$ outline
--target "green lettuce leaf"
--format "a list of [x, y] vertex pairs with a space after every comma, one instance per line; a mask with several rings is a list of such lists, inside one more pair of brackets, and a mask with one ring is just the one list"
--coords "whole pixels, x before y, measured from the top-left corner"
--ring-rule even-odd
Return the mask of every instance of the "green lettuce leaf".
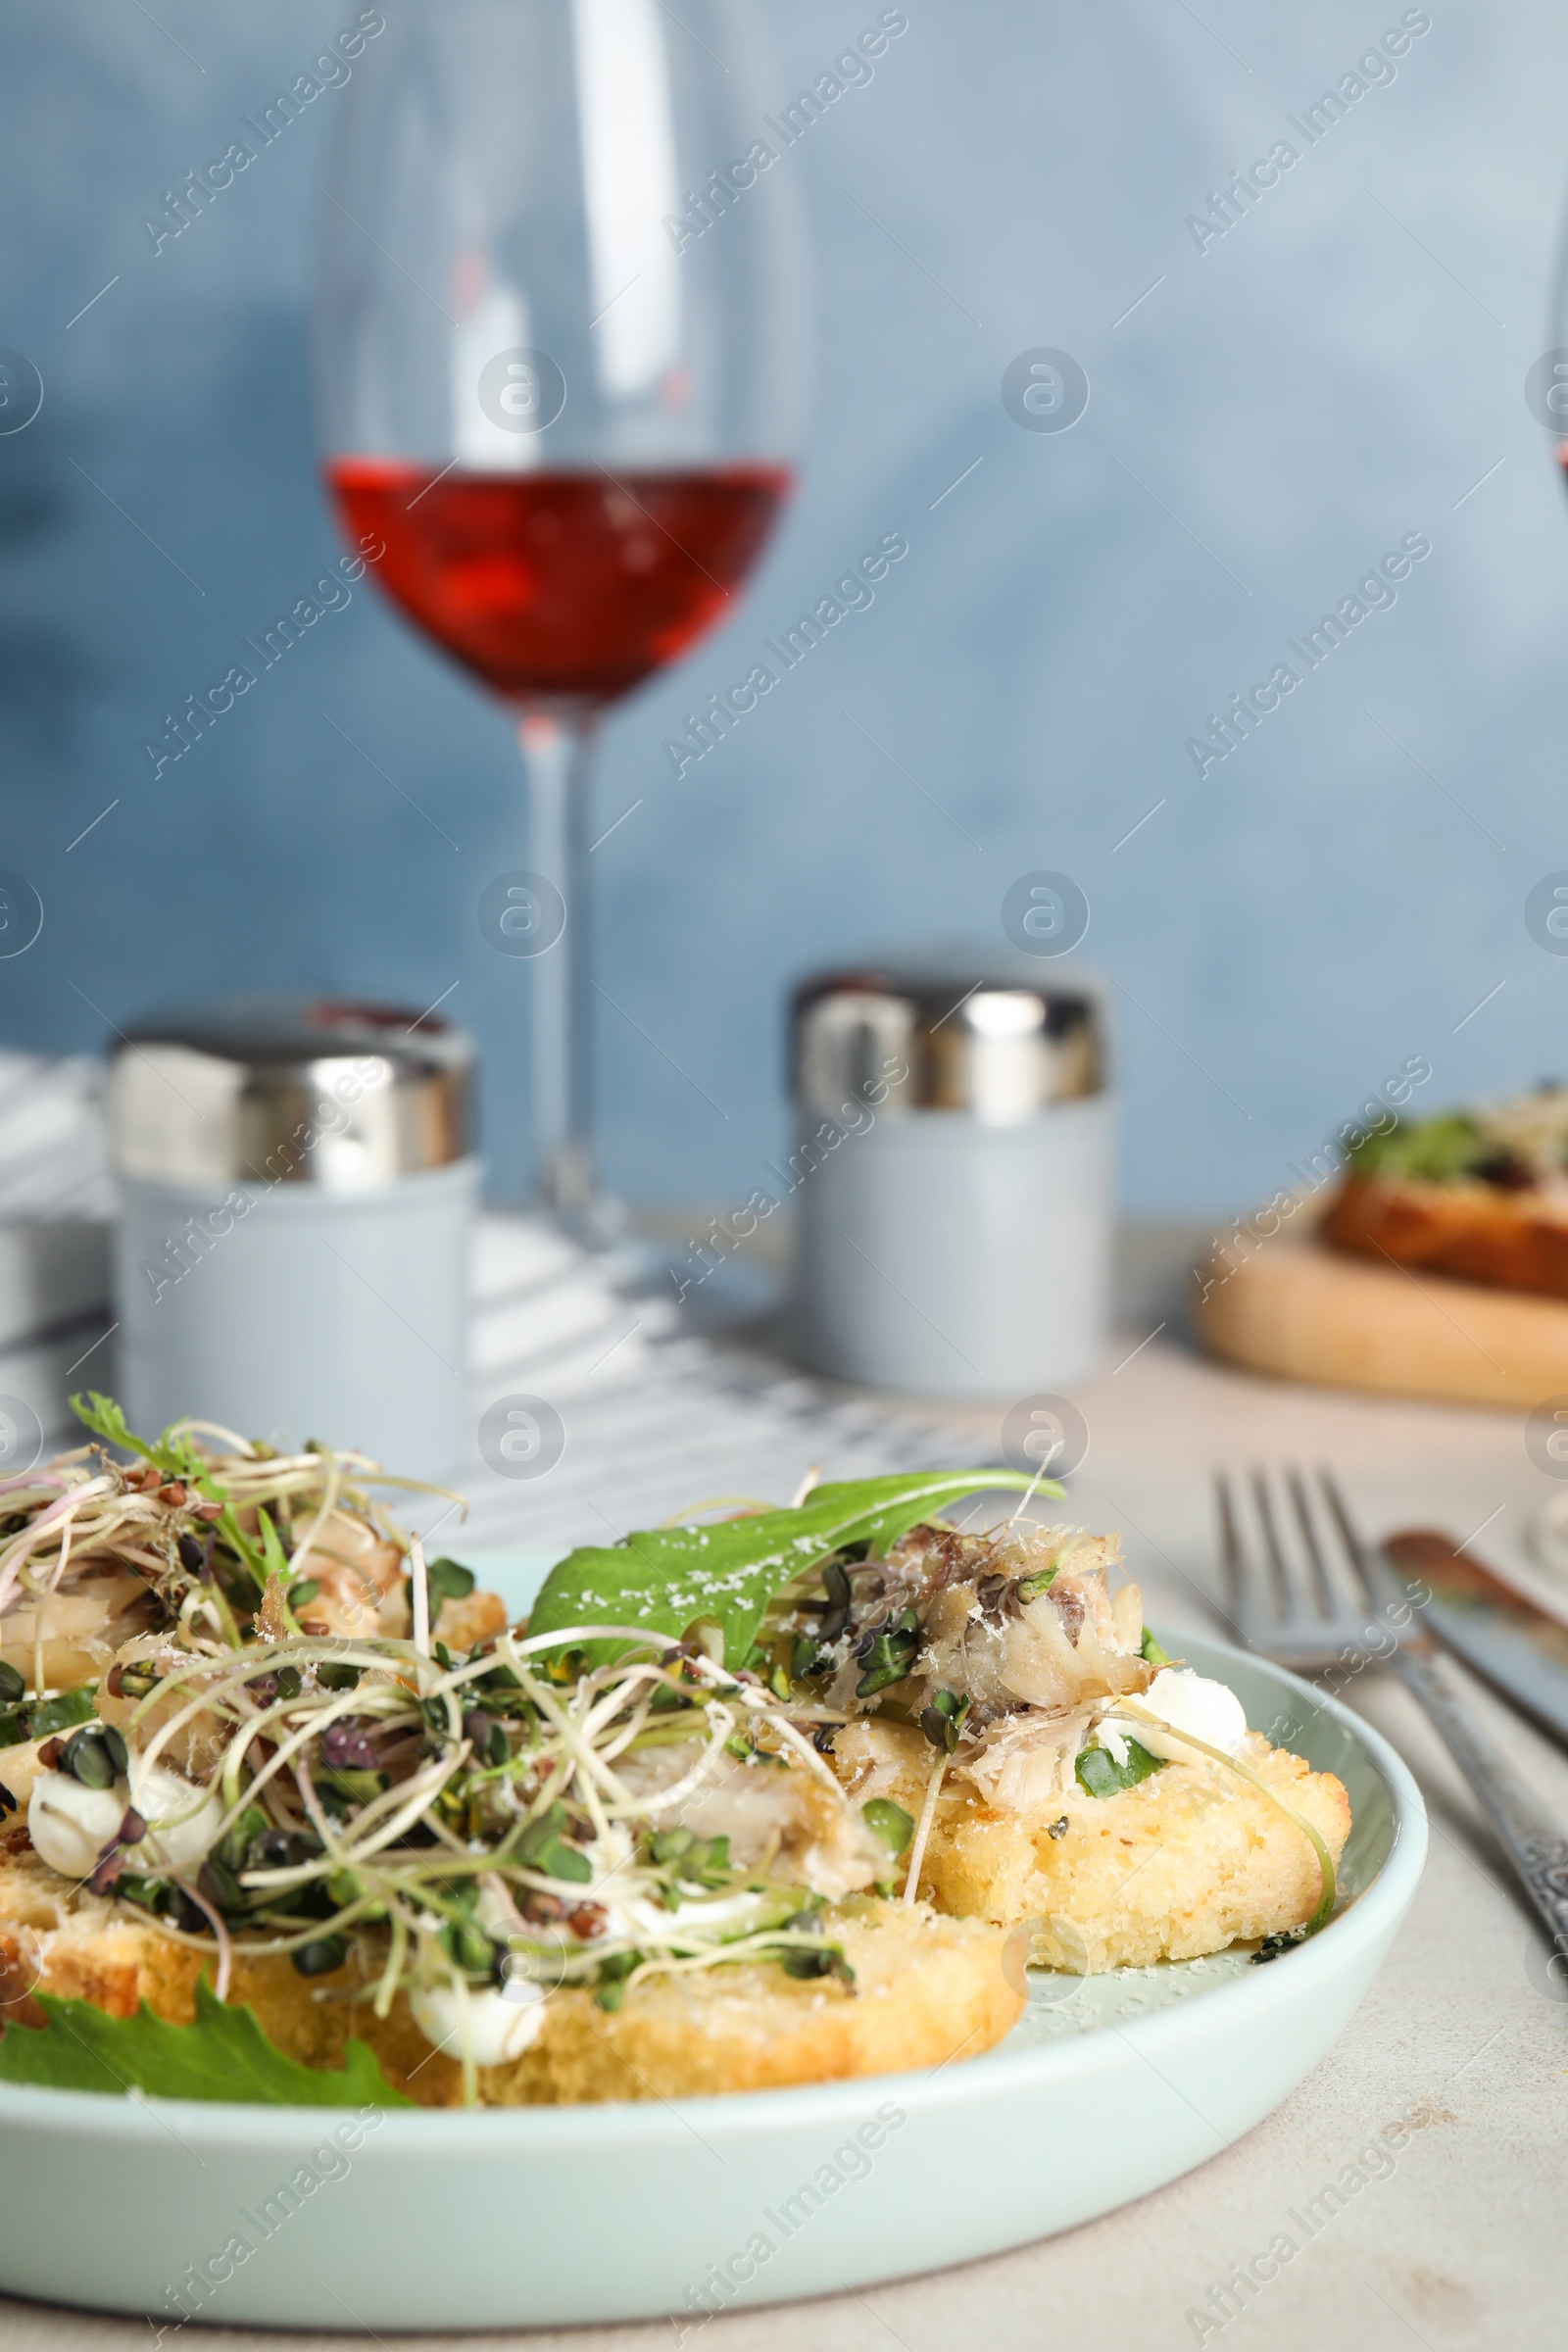
[[131, 2019], [114, 2018], [82, 2000], [34, 1995], [48, 2022], [41, 2030], [11, 2023], [0, 2039], [0, 2082], [122, 2095], [134, 2088], [159, 2097], [256, 2104], [324, 2107], [405, 2107], [415, 2104], [385, 2081], [372, 2050], [358, 2038], [347, 2042], [341, 2069], [313, 2069], [290, 2059], [269, 2040], [251, 2009], [220, 2002], [203, 1977], [196, 1985], [196, 2019], [191, 2025], [177, 2026], [156, 2017], [144, 2004]]
[[[785, 1585], [847, 1545], [868, 1542], [884, 1549], [911, 1527], [976, 1493], [1029, 1490], [1056, 1499], [1065, 1492], [1059, 1485], [1008, 1470], [920, 1471], [818, 1487], [802, 1506], [715, 1524], [668, 1527], [635, 1533], [613, 1547], [580, 1547], [551, 1569], [530, 1616], [531, 1635], [600, 1623], [639, 1627], [677, 1640], [700, 1618], [715, 1619], [723, 1628], [726, 1663], [732, 1671], [744, 1663], [766, 1609]], [[587, 1643], [591, 1663], [612, 1657], [628, 1646], [623, 1641]]]
[[1489, 1143], [1478, 1121], [1466, 1112], [1448, 1111], [1416, 1121], [1396, 1119], [1391, 1128], [1365, 1136], [1346, 1153], [1346, 1166], [1356, 1175], [1414, 1178], [1440, 1183], [1451, 1182], [1471, 1172], [1496, 1146]]

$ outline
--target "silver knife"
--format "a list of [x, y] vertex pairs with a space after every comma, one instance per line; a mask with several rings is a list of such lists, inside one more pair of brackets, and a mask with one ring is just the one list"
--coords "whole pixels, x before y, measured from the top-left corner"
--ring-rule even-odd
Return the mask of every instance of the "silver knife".
[[1405, 1579], [1426, 1588], [1431, 1596], [1420, 1612], [1443, 1643], [1556, 1740], [1568, 1746], [1568, 1627], [1523, 1596], [1448, 1535], [1433, 1529], [1408, 1529], [1384, 1539], [1382, 1548], [1391, 1566]]

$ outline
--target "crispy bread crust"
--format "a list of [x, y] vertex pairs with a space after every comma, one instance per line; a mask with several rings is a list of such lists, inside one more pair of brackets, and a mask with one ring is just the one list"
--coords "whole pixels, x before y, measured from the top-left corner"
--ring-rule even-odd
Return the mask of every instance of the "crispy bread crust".
[[[620, 2012], [605, 2013], [586, 1990], [558, 1991], [547, 2004], [535, 2046], [511, 2065], [479, 2069], [478, 2102], [499, 2106], [674, 2097], [750, 2090], [934, 2066], [992, 2047], [1013, 2026], [1025, 2003], [1021, 1970], [1003, 1971], [1004, 1934], [982, 1923], [938, 1918], [925, 1906], [890, 1906], [859, 1899], [828, 1918], [857, 1975], [854, 1993], [830, 1980], [791, 1981], [774, 1965], [745, 1965], [649, 1981], [629, 1990]], [[194, 2016], [195, 1984], [212, 1954], [179, 1942], [127, 1907], [82, 1893], [48, 1868], [14, 1828], [0, 1856], [0, 2017], [21, 2030], [42, 2021], [33, 1990], [89, 2001], [116, 2017], [131, 2016], [143, 1999], [157, 2015], [184, 2024]], [[368, 1979], [353, 1956], [342, 1970], [305, 1981], [286, 1958], [236, 1958], [229, 1998], [251, 2004], [270, 2038], [289, 2055], [314, 2066], [337, 2064], [350, 2034], [370, 2043], [390, 2082], [423, 2106], [461, 2103], [462, 2066], [430, 2048], [401, 1995], [384, 2023], [360, 1999]]]
[[[12, 1827], [0, 1839], [0, 2018], [25, 2027], [44, 2023], [31, 1993], [39, 1989], [59, 1997], [86, 2000], [114, 2017], [130, 2017], [144, 2000], [154, 2013], [174, 2023], [192, 2022], [196, 1982], [211, 1956], [163, 1933], [134, 1908], [88, 1894], [52, 1870], [32, 1849], [24, 1831]], [[235, 1958], [230, 1997], [253, 2006], [266, 2033], [288, 2054], [308, 2064], [339, 2062], [350, 2014], [343, 2006], [313, 2003], [310, 1984], [286, 1960]], [[350, 1976], [347, 1970], [316, 1984], [339, 1984]]]
[[[966, 1784], [955, 1781], [941, 1798], [921, 1868], [920, 1891], [942, 1911], [978, 1916], [1004, 1927], [1037, 1919], [1036, 1958], [1081, 1974], [1195, 1957], [1305, 1924], [1321, 1896], [1321, 1870], [1309, 1841], [1265, 1798], [1220, 1765], [1172, 1763], [1132, 1788], [1100, 1800], [1077, 1788], [1037, 1816], [987, 1806]], [[870, 1718], [838, 1734], [833, 1758], [858, 1800], [884, 1794], [917, 1814], [934, 1759], [923, 1733]], [[1340, 1781], [1253, 1735], [1243, 1757], [1293, 1808], [1311, 1822], [1337, 1862], [1351, 1824], [1348, 1795]]]
[[[1021, 2015], [1025, 1994], [1021, 1968], [1003, 1970], [1004, 1934], [984, 1923], [939, 1918], [926, 1906], [867, 1904], [862, 1897], [827, 1922], [856, 1973], [855, 1990], [824, 1981], [793, 1982], [775, 1966], [745, 1965], [649, 1981], [630, 1991], [620, 2012], [606, 2014], [586, 1990], [560, 1991], [548, 2003], [539, 2041], [513, 2065], [480, 2071], [480, 2101], [497, 2105], [563, 2104], [730, 2093], [933, 2067], [994, 2047]], [[366, 2029], [389, 2078], [424, 2104], [458, 2104], [462, 2070], [450, 2057], [433, 2057], [408, 2014], [395, 2011], [385, 2030]]]
[[1568, 1223], [1543, 1214], [1529, 1193], [1510, 1194], [1477, 1181], [1448, 1182], [1348, 1175], [1323, 1218], [1321, 1236], [1334, 1246], [1388, 1262], [1423, 1266], [1469, 1281], [1558, 1298], [1568, 1298]]

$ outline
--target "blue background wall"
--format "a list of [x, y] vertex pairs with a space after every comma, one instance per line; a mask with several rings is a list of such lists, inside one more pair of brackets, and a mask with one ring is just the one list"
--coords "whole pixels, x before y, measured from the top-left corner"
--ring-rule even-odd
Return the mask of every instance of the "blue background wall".
[[[1568, 1070], [1568, 964], [1531, 943], [1522, 910], [1531, 884], [1568, 861], [1564, 770], [1568, 513], [1522, 385], [1541, 349], [1568, 152], [1568, 18], [1542, 0], [1433, 0], [1431, 31], [1230, 232], [1199, 251], [1184, 221], [1231, 171], [1267, 151], [1403, 11], [1376, 0], [1207, 0], [1201, 18], [1162, 0], [908, 0], [909, 31], [792, 154], [817, 239], [819, 386], [802, 491], [736, 622], [612, 723], [599, 792], [603, 824], [644, 800], [598, 855], [606, 988], [695, 1082], [601, 1005], [607, 1160], [613, 1181], [644, 1200], [743, 1199], [782, 1133], [778, 1007], [789, 975], [880, 938], [993, 937], [1006, 884], [1029, 867], [1066, 868], [1091, 897], [1093, 957], [1119, 985], [1130, 1204], [1217, 1211], [1263, 1192], [1407, 1055], [1433, 1062], [1427, 1101]], [[523, 973], [482, 943], [473, 910], [486, 880], [524, 858], [508, 724], [363, 588], [156, 784], [138, 747], [339, 553], [315, 478], [305, 342], [310, 241], [330, 92], [183, 236], [153, 257], [137, 220], [357, 12], [305, 0], [161, 0], [157, 22], [121, 0], [14, 0], [0, 37], [1, 342], [29, 356], [48, 387], [37, 422], [0, 442], [0, 861], [31, 879], [48, 910], [37, 946], [0, 968], [0, 1041], [66, 1049], [168, 996], [284, 981], [448, 1001], [485, 1042], [491, 1148], [514, 1171]], [[885, 531], [911, 554], [723, 747], [675, 783], [661, 739]], [[1433, 555], [1245, 745], [1200, 782], [1184, 742], [1412, 531]], [[1020, 431], [999, 397], [1007, 362], [1041, 344], [1073, 352], [1092, 379], [1089, 414], [1060, 436]], [[773, 0], [778, 97], [787, 98], [878, 12], [844, 0]], [[437, 816], [455, 853], [376, 770]]]

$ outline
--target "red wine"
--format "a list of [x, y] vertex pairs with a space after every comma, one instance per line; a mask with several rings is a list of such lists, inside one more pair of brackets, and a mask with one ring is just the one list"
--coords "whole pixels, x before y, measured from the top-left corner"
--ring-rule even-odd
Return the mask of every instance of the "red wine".
[[413, 620], [500, 695], [519, 705], [590, 708], [612, 702], [682, 654], [729, 609], [729, 594], [754, 564], [792, 479], [787, 466], [753, 464], [665, 471], [570, 470], [503, 474], [449, 470], [408, 461], [351, 457], [332, 460], [325, 470], [352, 541], [373, 532], [386, 546], [375, 571], [380, 583]]

